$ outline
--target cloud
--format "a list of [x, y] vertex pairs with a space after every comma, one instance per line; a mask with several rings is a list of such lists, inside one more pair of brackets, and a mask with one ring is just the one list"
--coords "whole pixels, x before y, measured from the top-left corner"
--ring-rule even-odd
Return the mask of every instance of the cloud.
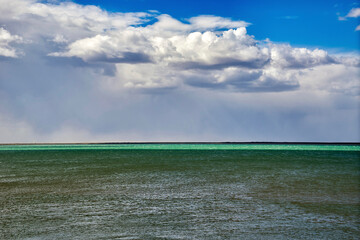
[[16, 35], [11, 35], [6, 29], [2, 28], [0, 28], [0, 56], [6, 57], [17, 58], [21, 53], [21, 52], [10, 45], [13, 43], [17, 43], [22, 42], [22, 38], [20, 36]]
[[297, 68], [299, 69], [304, 68], [308, 68], [313, 67], [319, 65], [323, 65], [337, 63], [331, 56], [329, 56], [327, 52], [319, 49], [311, 50], [304, 48], [293, 48], [289, 45], [281, 45], [277, 44], [273, 45], [272, 43], [271, 48], [271, 58], [273, 65], [278, 66], [282, 68]]
[[10, 118], [3, 113], [0, 116], [0, 143], [24, 142], [30, 142], [34, 141], [36, 133], [34, 132], [32, 128], [27, 122], [23, 121], [19, 121], [15, 119]]
[[[138, 49], [136, 42], [142, 40], [138, 40], [136, 36], [127, 36], [125, 32], [122, 36], [118, 38], [105, 35], [96, 35], [95, 37], [82, 39], [77, 41], [73, 43], [68, 46], [69, 51], [61, 53], [50, 53], [49, 56], [64, 57], [78, 57], [82, 59], [87, 62], [99, 62], [122, 63], [137, 63], [150, 62], [150, 57], [144, 53], [141, 52], [141, 49]], [[133, 45], [127, 46], [124, 43], [128, 41], [132, 41]], [[126, 39], [120, 39], [124, 37]]]
[[[299, 88], [301, 84], [298, 79], [303, 71], [317, 66], [355, 63], [354, 57], [342, 57], [341, 61], [320, 49], [295, 48], [287, 44], [279, 44], [268, 41], [257, 41], [254, 36], [249, 35], [246, 30], [247, 22], [209, 15], [193, 17], [182, 22], [167, 15], [156, 12], [142, 13], [110, 13], [95, 6], [86, 6], [70, 2], [40, 2], [33, 0], [14, 0], [9, 5], [3, 4], [0, 9], [2, 22], [17, 34], [11, 35], [5, 28], [0, 29], [1, 52], [3, 56], [18, 57], [19, 53], [10, 44], [15, 43], [20, 44], [23, 38], [33, 42], [31, 48], [38, 50], [49, 63], [66, 64], [73, 64], [78, 67], [88, 68], [98, 75], [98, 79], [103, 79], [107, 86], [112, 83], [114, 89], [130, 88], [159, 89], [173, 89], [185, 86], [247, 92], [262, 91], [266, 92], [293, 91]], [[358, 10], [353, 8], [346, 17], [357, 16]]]
[[14, 0], [9, 3], [7, 0], [1, 0], [2, 6], [0, 11], [1, 15], [1, 19], [10, 20], [18, 20], [26, 18], [28, 19], [37, 20], [44, 23], [55, 22], [62, 28], [78, 29], [82, 29], [94, 32], [102, 32], [107, 29], [118, 28], [124, 28], [131, 25], [137, 25], [143, 23], [150, 14], [141, 12], [137, 13], [110, 13], [103, 10], [98, 7], [90, 5], [82, 5], [67, 1], [62, 1], [57, 4], [42, 3], [34, 0]]
[[193, 17], [188, 20], [190, 24], [192, 29], [199, 31], [203, 31], [221, 29], [230, 29], [237, 28], [246, 27], [250, 25], [249, 23], [242, 21], [234, 21], [230, 19], [217, 16], [207, 15], [201, 15], [203, 16]]
[[228, 68], [223, 71], [218, 71], [212, 74], [207, 74], [203, 72], [188, 73], [184, 78], [186, 84], [196, 87], [212, 89], [218, 89], [239, 92], [276, 92], [297, 90], [296, 89], [300, 87], [298, 82], [294, 75], [287, 72], [279, 72], [279, 69], [273, 68], [268, 68], [265, 70], [255, 70], [247, 71], [242, 69], [231, 67], [233, 68]]
[[[302, 87], [306, 89], [310, 89], [313, 91], [324, 91], [332, 93], [340, 93], [344, 95], [351, 95], [356, 97], [360, 95], [360, 88], [358, 79], [359, 71], [359, 67], [348, 65], [337, 64], [339, 65], [328, 65], [320, 66], [304, 71], [303, 72], [301, 77]], [[316, 79], [316, 81], [313, 80]]]
[[138, 13], [112, 13], [95, 6], [86, 6], [67, 1], [0, 0], [0, 55], [7, 60], [0, 63], [0, 142], [42, 141], [81, 141], [130, 140], [217, 141], [232, 140], [236, 141], [259, 140], [317, 141], [334, 140], [358, 141], [358, 102], [359, 91], [358, 78], [360, 60], [357, 55], [331, 54], [321, 49], [299, 48], [286, 44], [257, 40], [255, 36], [249, 35], [246, 28], [252, 26], [248, 22], [215, 16], [197, 16], [180, 21], [168, 15], [153, 11]]
[[356, 18], [360, 16], [360, 8], [352, 8], [348, 14], [345, 16], [348, 17]]
[[205, 31], [226, 29], [246, 27], [251, 24], [244, 21], [234, 21], [230, 19], [217, 16], [207, 15], [202, 15], [195, 17], [190, 18], [183, 22], [173, 18], [169, 15], [165, 14], [160, 14], [162, 15], [156, 16], [157, 21], [151, 26], [148, 27], [157, 34], [161, 34], [165, 36], [169, 36], [173, 35], [177, 33], [182, 33], [186, 32], [188, 33], [196, 31]]
[[[347, 20], [347, 18], [356, 18], [360, 17], [360, 8], [352, 8], [349, 12], [345, 17], [339, 16], [338, 20], [343, 21]], [[356, 31], [360, 31], [360, 25], [358, 25], [355, 30]]]
[[[246, 34], [246, 29], [242, 28], [224, 31], [221, 36], [217, 36], [216, 33], [208, 31], [203, 33], [199, 32], [195, 32], [187, 33], [189, 28], [194, 28], [194, 26], [189, 26], [179, 22], [167, 15], [165, 20], [161, 16], [159, 21], [153, 25], [139, 28], [131, 27], [125, 29], [109, 31], [103, 34], [88, 38], [80, 39], [70, 44], [66, 52], [61, 52], [51, 53], [50, 56], [73, 57], [77, 57], [81, 58], [85, 61], [92, 61], [98, 59], [107, 59], [111, 62], [116, 62], [116, 59], [123, 63], [150, 62], [150, 55], [156, 62], [166, 61], [170, 64], [175, 65], [194, 65], [198, 64], [198, 67], [224, 67], [234, 65], [246, 65], [250, 66], [263, 65], [267, 60], [265, 54], [259, 48], [255, 46], [255, 42], [251, 37]], [[205, 19], [212, 19], [215, 17], [208, 17], [204, 19], [199, 17], [201, 19], [194, 20], [195, 26], [201, 25]], [[183, 31], [182, 33], [170, 34], [166, 31], [173, 31]], [[132, 58], [128, 62], [124, 53], [128, 53], [127, 55]], [[215, 29], [219, 24], [214, 23]], [[169, 30], [167, 25], [172, 25]], [[139, 56], [135, 59], [134, 60], [134, 56]], [[229, 25], [226, 21], [224, 24]], [[161, 22], [165, 22], [166, 26]]]
[[68, 43], [68, 41], [64, 36], [60, 34], [56, 34], [52, 40], [53, 42], [58, 43]]
[[[158, 26], [154, 27], [156, 23], [142, 28], [131, 27], [124, 30], [116, 30], [92, 37], [78, 40], [68, 45], [66, 51], [50, 53], [50, 56], [61, 57], [77, 57], [87, 62], [99, 62], [116, 63], [116, 76], [123, 85], [117, 83], [117, 87], [138, 88], [173, 88], [182, 84], [188, 84], [189, 86], [237, 90], [242, 91], [289, 91], [297, 89], [299, 84], [294, 73], [289, 79], [280, 77], [288, 74], [269, 74], [276, 72], [285, 72], [284, 69], [305, 69], [320, 65], [337, 64], [338, 62], [325, 51], [318, 49], [312, 50], [304, 48], [294, 48], [289, 45], [271, 43], [259, 44], [253, 37], [248, 35], [244, 27], [222, 31], [189, 32], [178, 27], [176, 33], [167, 32], [167, 27], [163, 27], [163, 31], [159, 31]], [[258, 69], [262, 77], [257, 79], [250, 84], [244, 85], [240, 77], [230, 83], [219, 79], [234, 69], [239, 73], [247, 72], [251, 74], [253, 70]], [[205, 80], [198, 81], [200, 75], [207, 76]], [[183, 71], [188, 71], [188, 74], [183, 74]], [[179, 22], [175, 24], [183, 25]], [[173, 27], [171, 31], [177, 27]]]
[[223, 32], [219, 35], [213, 32], [207, 32], [203, 33], [199, 32], [194, 32], [186, 35], [176, 36], [168, 39], [169, 43], [167, 46], [172, 46], [173, 48], [167, 51], [176, 50], [172, 53], [170, 52], [173, 56], [170, 62], [174, 65], [181, 66], [185, 68], [218, 68], [222, 69], [227, 67], [236, 66], [241, 66], [251, 68], [260, 68], [264, 66], [269, 59], [269, 53], [267, 49], [258, 47], [255, 41], [251, 36], [247, 35], [246, 29], [242, 27], [243, 28], [231, 29]]
[[153, 16], [153, 13], [137, 12], [139, 13], [110, 13], [95, 6], [78, 4], [68, 1], [64, 1], [54, 4], [33, 0], [14, 0], [10, 1], [4, 0], [0, 0], [0, 21], [10, 29], [14, 29], [18, 35], [21, 35], [24, 39], [40, 37], [52, 39], [57, 35], [62, 35], [62, 38], [70, 42], [99, 34], [112, 29], [124, 29], [130, 26], [134, 26], [142, 24], [148, 21], [148, 18]]

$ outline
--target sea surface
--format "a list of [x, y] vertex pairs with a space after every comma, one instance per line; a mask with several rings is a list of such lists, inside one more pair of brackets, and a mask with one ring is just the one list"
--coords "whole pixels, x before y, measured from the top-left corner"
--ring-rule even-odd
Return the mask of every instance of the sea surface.
[[238, 144], [90, 144], [86, 145], [0, 145], [0, 239], [205, 239], [360, 239], [360, 145]]

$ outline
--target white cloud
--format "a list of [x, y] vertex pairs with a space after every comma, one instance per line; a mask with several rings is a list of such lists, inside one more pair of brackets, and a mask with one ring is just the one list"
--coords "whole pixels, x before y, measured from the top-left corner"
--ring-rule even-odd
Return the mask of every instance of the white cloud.
[[129, 26], [141, 24], [147, 22], [149, 18], [156, 14], [143, 12], [133, 13], [110, 13], [95, 6], [78, 4], [68, 1], [61, 1], [57, 4], [52, 4], [34, 0], [14, 0], [10, 1], [4, 0], [0, 0], [0, 22], [17, 31], [17, 34], [21, 34], [25, 39], [38, 37], [40, 35], [49, 39], [53, 39], [57, 35], [61, 35], [70, 42], [83, 38], [92, 36], [114, 29], [124, 29]]
[[359, 68], [355, 66], [338, 64], [336, 65], [330, 65], [318, 66], [314, 68], [303, 71], [302, 75], [300, 78], [300, 82], [303, 89], [307, 89], [309, 91], [320, 91], [334, 93], [340, 93], [344, 95], [360, 96], [360, 85], [358, 77], [360, 73]]
[[52, 40], [53, 42], [58, 43], [68, 43], [68, 41], [64, 36], [60, 34], [56, 34]]
[[[3, 4], [0, 9], [3, 14], [0, 18], [16, 33], [22, 32], [23, 36], [13, 35], [1, 28], [2, 54], [14, 57], [19, 55], [9, 44], [25, 38], [40, 44], [39, 48], [49, 51], [46, 55], [55, 58], [63, 58], [62, 62], [80, 60], [75, 64], [95, 69], [96, 74], [104, 73], [98, 77], [108, 84], [113, 83], [114, 89], [129, 88], [161, 89], [187, 86], [236, 91], [289, 91], [298, 89], [300, 83], [298, 79], [303, 70], [323, 65], [336, 64], [356, 64], [355, 57], [342, 57], [341, 59], [331, 56], [326, 51], [319, 49], [295, 48], [288, 45], [257, 41], [254, 37], [247, 34], [246, 27], [250, 23], [214, 16], [199, 16], [190, 18], [184, 23], [165, 14], [160, 15], [156, 12], [148, 13], [110, 13], [94, 6], [86, 6], [68, 2], [60, 2], [56, 4], [45, 3], [32, 0], [14, 0], [9, 5]], [[353, 9], [347, 16], [357, 16], [357, 9]], [[154, 24], [138, 25], [156, 19]], [[42, 38], [48, 39], [48, 43], [41, 43]]]
[[[41, 141], [138, 140], [297, 140], [358, 140], [358, 134], [353, 132], [358, 125], [357, 118], [359, 59], [357, 55], [332, 54], [320, 49], [296, 48], [289, 45], [257, 40], [246, 32], [247, 22], [214, 16], [199, 16], [180, 21], [168, 15], [152, 11], [148, 13], [111, 13], [94, 6], [88, 6], [62, 1], [52, 3], [32, 0], [0, 0], [0, 21], [4, 27], [0, 28], [0, 55], [19, 59], [0, 59], [0, 109], [6, 109], [0, 112], [0, 142]], [[329, 138], [329, 129], [336, 129]]]
[[[345, 17], [340, 16], [337, 18], [341, 21], [344, 21], [348, 19], [346, 18], [356, 18], [360, 17], [360, 8], [352, 8], [349, 12]], [[355, 30], [356, 31], [360, 31], [360, 25], [358, 25]]]
[[246, 22], [242, 21], [234, 21], [230, 19], [220, 17], [216, 16], [206, 15], [202, 15], [204, 16], [193, 17], [188, 20], [190, 24], [192, 29], [199, 31], [204, 31], [218, 29], [224, 29], [239, 28], [249, 26], [250, 24]]
[[143, 52], [147, 50], [148, 45], [142, 34], [135, 30], [128, 29], [120, 32], [121, 33], [111, 33], [100, 35], [100, 34], [93, 37], [80, 39], [68, 45], [68, 51], [66, 52], [51, 53], [50, 56], [71, 57], [78, 57], [89, 62], [93, 61], [114, 62], [146, 62], [150, 61], [148, 56]]
[[360, 8], [352, 8], [348, 14], [345, 16], [348, 17], [356, 18], [360, 16]]
[[165, 45], [170, 47], [169, 51], [172, 57], [170, 63], [175, 65], [179, 65], [185, 68], [225, 68], [231, 66], [243, 66], [249, 68], [258, 68], [263, 66], [268, 61], [269, 53], [267, 49], [258, 47], [254, 39], [247, 34], [246, 30], [243, 26], [242, 28], [232, 29], [223, 32], [219, 35], [213, 32], [208, 31], [204, 33], [199, 32], [195, 32], [185, 35], [180, 35], [174, 36], [168, 39], [170, 43]]
[[[354, 8], [350, 10], [350, 11], [346, 16], [346, 17], [350, 17], [355, 18], [360, 17], [360, 8]], [[360, 25], [358, 25], [355, 30], [356, 31], [360, 31]]]
[[224, 70], [218, 71], [208, 74], [197, 71], [185, 74], [184, 75], [185, 83], [194, 87], [225, 90], [236, 92], [272, 92], [291, 91], [297, 89], [299, 86], [298, 82], [294, 74], [289, 71], [282, 71], [278, 69], [270, 67], [263, 70], [247, 70], [231, 67]]
[[287, 45], [271, 44], [271, 59], [274, 66], [278, 66], [282, 68], [307, 68], [315, 66], [320, 65], [335, 63], [335, 60], [329, 56], [327, 52], [319, 49], [311, 50], [304, 48], [292, 48], [291, 46]]
[[[116, 65], [115, 79], [110, 82], [117, 82], [116, 87], [139, 88], [174, 88], [184, 83], [194, 87], [206, 87], [244, 91], [280, 91], [293, 90], [298, 87], [297, 75], [300, 70], [320, 65], [339, 63], [325, 51], [318, 49], [312, 50], [304, 48], [294, 48], [289, 45], [269, 43], [260, 45], [253, 37], [248, 35], [244, 27], [227, 30], [220, 32], [216, 31], [194, 32], [188, 33], [188, 29], [177, 28], [176, 33], [169, 34], [164, 26], [162, 31], [155, 31], [155, 24], [140, 28], [130, 27], [124, 30], [116, 30], [92, 37], [81, 39], [69, 44], [66, 51], [51, 53], [51, 56], [64, 57], [78, 57], [87, 62], [105, 62]], [[232, 71], [243, 73], [247, 72], [251, 75], [252, 69], [258, 69], [261, 76], [245, 84], [241, 77], [232, 77], [233, 81], [223, 81], [225, 75]], [[170, 23], [177, 20], [171, 18]], [[289, 69], [297, 69], [298, 73]]]
[[234, 21], [230, 19], [217, 16], [207, 15], [203, 15], [195, 17], [189, 18], [186, 22], [182, 22], [178, 20], [173, 18], [169, 15], [165, 14], [162, 14], [156, 17], [157, 21], [152, 25], [147, 28], [157, 35], [160, 35], [170, 37], [175, 35], [178, 33], [182, 34], [183, 33], [188, 33], [196, 31], [206, 31], [223, 29], [238, 28], [249, 26], [250, 24], [246, 22], [242, 21]]
[[82, 5], [66, 1], [62, 1], [57, 4], [42, 3], [35, 0], [14, 0], [10, 1], [4, 0], [0, 0], [1, 7], [0, 10], [0, 19], [9, 20], [20, 20], [37, 18], [39, 22], [48, 22], [52, 21], [58, 23], [59, 27], [78, 28], [85, 29], [94, 32], [102, 32], [107, 29], [118, 28], [124, 28], [130, 25], [142, 24], [144, 21], [150, 14], [141, 12], [137, 13], [110, 13], [103, 10], [98, 7], [90, 5]]
[[16, 35], [12, 35], [5, 29], [0, 27], [0, 56], [7, 57], [17, 58], [20, 54], [20, 52], [10, 45], [13, 43], [22, 42], [22, 38], [20, 36]]

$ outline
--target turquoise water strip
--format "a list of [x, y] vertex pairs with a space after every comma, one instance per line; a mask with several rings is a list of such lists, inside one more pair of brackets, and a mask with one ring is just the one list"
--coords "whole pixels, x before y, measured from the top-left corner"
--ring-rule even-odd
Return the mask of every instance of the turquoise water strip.
[[360, 151], [360, 145], [337, 145], [297, 144], [160, 144], [148, 144], [143, 144], [71, 144], [29, 145], [0, 145], [0, 151], [22, 151], [65, 150], [293, 150], [320, 151]]

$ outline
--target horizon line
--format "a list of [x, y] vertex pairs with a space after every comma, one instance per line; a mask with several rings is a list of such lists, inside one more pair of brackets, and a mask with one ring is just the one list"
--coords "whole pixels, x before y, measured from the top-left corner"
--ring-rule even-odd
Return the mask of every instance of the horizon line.
[[120, 145], [129, 144], [275, 144], [284, 145], [288, 144], [301, 145], [360, 145], [360, 142], [310, 142], [298, 141], [300, 142], [288, 141], [290, 142], [284, 141], [279, 142], [273, 141], [246, 141], [242, 142], [234, 141], [208, 141], [210, 142], [204, 141], [148, 141], [150, 142], [144, 141], [125, 141], [123, 142], [55, 142], [57, 143], [51, 142], [27, 143], [0, 143], [0, 146], [19, 145], [93, 145], [100, 144], [98, 145], [116, 144]]

